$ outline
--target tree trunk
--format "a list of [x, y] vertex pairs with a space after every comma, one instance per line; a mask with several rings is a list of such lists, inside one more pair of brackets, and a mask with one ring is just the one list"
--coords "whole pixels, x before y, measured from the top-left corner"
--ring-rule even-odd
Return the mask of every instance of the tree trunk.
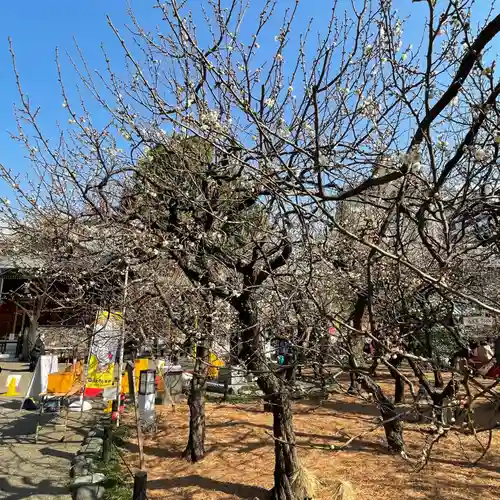
[[405, 451], [405, 445], [403, 435], [403, 423], [391, 400], [387, 398], [379, 386], [372, 380], [368, 377], [364, 376], [359, 377], [362, 386], [366, 391], [374, 396], [377, 406], [380, 410], [388, 446], [391, 451], [401, 454]]
[[425, 333], [426, 346], [427, 352], [428, 357], [433, 360], [433, 371], [434, 375], [435, 387], [438, 388], [444, 387], [444, 384], [442, 376], [437, 364], [438, 361], [434, 358], [434, 351], [432, 345], [431, 338], [429, 329]]
[[189, 427], [189, 434], [188, 443], [183, 455], [184, 457], [193, 462], [197, 462], [205, 457], [205, 397], [207, 376], [208, 372], [209, 350], [207, 346], [206, 340], [202, 340], [197, 346], [196, 351], [196, 355], [195, 366], [189, 394], [188, 403], [190, 412]]
[[37, 339], [38, 322], [38, 318], [31, 315], [29, 317], [30, 323], [27, 336], [22, 348], [22, 357], [24, 361], [28, 361], [30, 358], [30, 353], [34, 346]]
[[235, 303], [235, 308], [238, 312], [241, 325], [245, 329], [242, 333], [242, 348], [240, 352], [241, 359], [249, 370], [256, 375], [259, 388], [264, 392], [266, 402], [271, 405], [273, 414], [273, 433], [275, 448], [274, 486], [271, 493], [271, 499], [276, 500], [304, 500], [308, 495], [302, 495], [300, 481], [294, 481], [300, 469], [295, 442], [295, 437], [289, 391], [282, 372], [283, 379], [276, 374], [272, 373], [266, 361], [264, 349], [264, 341], [258, 319], [257, 308], [250, 295], [246, 293], [241, 295]]
[[[347, 394], [352, 395], [358, 394], [359, 392], [359, 385], [358, 383], [356, 374], [352, 372], [350, 372], [350, 385], [347, 391]], [[350, 363], [352, 368], [354, 363]], [[351, 356], [350, 359], [352, 358]]]
[[405, 387], [403, 378], [400, 375], [396, 374], [394, 378], [395, 378], [395, 395], [394, 400], [395, 404], [401, 404], [405, 402]]
[[31, 312], [27, 311], [30, 323], [26, 340], [23, 344], [22, 349], [22, 357], [24, 361], [28, 361], [30, 358], [30, 353], [35, 344], [37, 337], [38, 324], [41, 313], [43, 308], [44, 302], [44, 298], [38, 295], [34, 298], [32, 310]]
[[272, 405], [273, 419], [273, 433], [275, 448], [274, 485], [271, 496], [273, 500], [295, 500], [297, 499], [304, 500], [299, 496], [301, 492], [295, 491], [295, 485], [293, 479], [299, 469], [299, 464], [296, 450], [291, 407], [288, 392], [284, 391], [283, 393], [271, 396], [269, 399]]
[[[347, 392], [349, 394], [357, 394], [359, 391], [358, 379], [355, 372], [359, 367], [359, 363], [363, 358], [363, 340], [361, 336], [357, 336], [348, 339], [349, 351], [349, 366], [354, 371], [350, 373], [350, 385]], [[350, 319], [354, 328], [359, 331], [362, 331], [363, 321], [362, 321], [365, 310], [368, 303], [368, 296], [362, 293], [358, 293], [357, 301]]]
[[390, 361], [391, 366], [389, 369], [391, 375], [395, 381], [395, 389], [394, 404], [400, 404], [405, 402], [405, 390], [404, 379], [398, 374], [398, 369], [403, 359], [399, 357]]
[[440, 369], [435, 368], [434, 370], [433, 368], [434, 378], [434, 384], [436, 388], [440, 388], [444, 387], [444, 383], [441, 371]]

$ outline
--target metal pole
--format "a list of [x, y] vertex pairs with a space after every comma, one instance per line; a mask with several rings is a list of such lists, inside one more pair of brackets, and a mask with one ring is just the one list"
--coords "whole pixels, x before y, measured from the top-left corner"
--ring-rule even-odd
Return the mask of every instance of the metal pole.
[[80, 411], [80, 418], [82, 418], [85, 399], [85, 393], [87, 385], [88, 379], [88, 375], [89, 365], [92, 353], [92, 349], [95, 335], [97, 327], [97, 322], [99, 315], [99, 311], [97, 311], [95, 315], [94, 323], [92, 327], [93, 328], [90, 341], [89, 350], [87, 356], [87, 361], [84, 367], [84, 377], [82, 391], [80, 398], [80, 402], [81, 406]]
[[119, 363], [117, 386], [117, 391], [116, 398], [118, 410], [117, 414], [116, 423], [116, 427], [119, 427], [120, 423], [120, 411], [119, 413], [120, 403], [121, 386], [123, 367], [124, 355], [125, 333], [125, 317], [126, 313], [128, 290], [129, 265], [128, 263], [125, 272], [123, 295], [122, 313], [121, 330], [120, 354]]

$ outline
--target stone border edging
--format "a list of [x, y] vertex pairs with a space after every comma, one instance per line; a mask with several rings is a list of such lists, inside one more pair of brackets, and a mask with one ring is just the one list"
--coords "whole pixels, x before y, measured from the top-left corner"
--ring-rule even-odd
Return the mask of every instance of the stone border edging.
[[103, 473], [95, 472], [95, 462], [102, 459], [103, 448], [104, 428], [105, 422], [109, 419], [105, 418], [99, 420], [88, 433], [71, 463], [70, 475], [73, 479], [70, 485], [70, 489], [74, 500], [97, 500], [103, 497], [106, 488], [101, 484], [105, 481], [106, 477]]

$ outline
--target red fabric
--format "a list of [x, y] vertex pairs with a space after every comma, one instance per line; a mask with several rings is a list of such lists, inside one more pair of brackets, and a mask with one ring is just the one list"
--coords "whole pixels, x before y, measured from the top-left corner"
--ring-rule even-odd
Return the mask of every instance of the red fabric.
[[96, 397], [102, 394], [103, 393], [103, 389], [95, 388], [85, 388], [85, 393], [84, 391], [85, 396], [92, 397]]
[[500, 378], [500, 364], [496, 364], [486, 373], [485, 378], [494, 378], [492, 379]]

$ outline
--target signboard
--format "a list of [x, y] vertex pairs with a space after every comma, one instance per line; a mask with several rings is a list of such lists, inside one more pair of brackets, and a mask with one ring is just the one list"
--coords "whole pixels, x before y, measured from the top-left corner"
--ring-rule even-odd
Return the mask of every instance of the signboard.
[[472, 327], [493, 326], [494, 324], [494, 320], [492, 317], [480, 316], [464, 316], [463, 319], [463, 325], [468, 327]]
[[106, 388], [114, 385], [114, 378], [116, 356], [121, 336], [121, 331], [122, 317], [120, 313], [113, 313], [103, 312], [97, 318], [90, 355], [85, 392], [86, 395], [93, 396], [99, 394]]

